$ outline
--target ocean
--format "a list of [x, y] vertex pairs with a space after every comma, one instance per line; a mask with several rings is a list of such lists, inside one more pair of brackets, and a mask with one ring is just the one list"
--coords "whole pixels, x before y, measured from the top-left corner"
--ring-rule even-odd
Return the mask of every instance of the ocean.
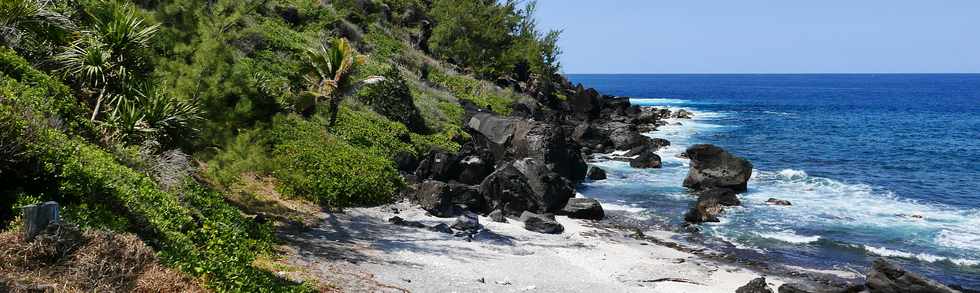
[[[713, 143], [749, 160], [756, 166], [747, 192], [740, 195], [744, 206], [727, 210], [720, 223], [706, 224], [698, 235], [704, 243], [762, 260], [821, 269], [841, 269], [865, 272], [873, 259], [885, 256], [909, 269], [948, 284], [958, 284], [968, 288], [980, 288], [980, 74], [860, 74], [754, 75], [568, 75], [570, 80], [606, 94], [631, 97], [634, 104], [690, 110], [696, 114], [693, 120], [671, 120], [680, 124], [663, 126], [648, 136], [669, 139], [673, 145], [658, 152], [663, 159], [663, 169], [632, 169], [625, 162], [605, 161], [592, 163], [608, 170], [609, 180], [584, 183], [579, 192], [656, 226], [681, 227], [683, 214], [695, 199], [680, 186], [688, 168], [687, 161], [675, 156], [694, 143]], [[771, 206], [764, 203], [769, 198], [789, 200], [793, 206]]]

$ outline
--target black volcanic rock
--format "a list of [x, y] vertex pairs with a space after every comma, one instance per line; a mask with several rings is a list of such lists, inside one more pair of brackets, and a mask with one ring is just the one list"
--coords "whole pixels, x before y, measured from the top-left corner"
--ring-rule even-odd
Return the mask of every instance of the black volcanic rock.
[[773, 293], [772, 289], [769, 288], [764, 277], [760, 277], [752, 280], [745, 285], [736, 289], [735, 293]]
[[718, 216], [724, 211], [724, 206], [735, 206], [740, 205], [740, 201], [733, 190], [725, 188], [719, 188], [704, 191], [700, 194], [695, 204], [685, 215], [685, 221], [690, 223], [719, 222]]
[[873, 262], [871, 270], [867, 275], [867, 287], [871, 293], [953, 293], [958, 291], [952, 289], [933, 280], [928, 279], [915, 273], [907, 271], [899, 266], [887, 261], [881, 257]]
[[480, 193], [487, 201], [492, 209], [501, 209], [505, 214], [517, 216], [525, 211], [540, 212], [555, 212], [564, 207], [568, 200], [574, 196], [574, 190], [567, 179], [552, 171], [542, 161], [532, 158], [525, 158], [520, 160], [506, 163], [484, 179], [479, 188]]
[[520, 216], [521, 220], [524, 224], [526, 230], [547, 234], [559, 234], [563, 232], [564, 228], [561, 224], [554, 220], [554, 218], [548, 216], [525, 211]]
[[741, 192], [747, 190], [747, 183], [752, 174], [753, 165], [747, 160], [733, 155], [721, 148], [710, 144], [700, 144], [689, 147], [685, 152], [685, 156], [690, 160], [690, 167], [688, 175], [683, 182], [683, 186], [696, 190], [703, 190], [716, 187], [731, 188], [737, 192]]
[[566, 205], [561, 211], [561, 214], [566, 215], [571, 218], [579, 219], [600, 220], [604, 218], [604, 212], [602, 206], [597, 200], [588, 198], [571, 198]]
[[606, 171], [603, 169], [595, 166], [591, 166], [588, 171], [586, 176], [591, 180], [596, 181], [601, 180], [605, 180], [607, 177]]
[[660, 156], [650, 151], [646, 151], [638, 155], [636, 158], [630, 159], [629, 163], [631, 167], [636, 168], [661, 168], [662, 164]]

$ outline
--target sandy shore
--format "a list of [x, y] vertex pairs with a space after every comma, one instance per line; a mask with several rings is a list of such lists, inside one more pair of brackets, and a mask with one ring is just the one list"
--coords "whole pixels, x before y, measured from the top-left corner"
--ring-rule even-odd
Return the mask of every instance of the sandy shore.
[[[441, 223], [452, 224], [454, 220], [427, 216], [424, 211], [404, 202], [380, 207], [351, 209], [341, 214], [324, 214], [324, 221], [316, 228], [281, 233], [292, 250], [287, 263], [304, 268], [322, 282], [345, 292], [666, 292], [733, 292], [737, 288], [762, 275], [756, 272], [630, 237], [624, 231], [596, 227], [589, 222], [560, 216], [556, 219], [565, 227], [565, 233], [558, 235], [541, 234], [525, 230], [521, 222], [496, 223], [482, 216], [479, 221], [486, 227], [472, 241], [449, 234], [390, 224], [387, 220], [394, 216], [431, 225]], [[787, 280], [781, 277], [767, 276], [767, 281], [775, 288]], [[664, 232], [651, 231], [646, 235], [664, 239], [670, 237]]]

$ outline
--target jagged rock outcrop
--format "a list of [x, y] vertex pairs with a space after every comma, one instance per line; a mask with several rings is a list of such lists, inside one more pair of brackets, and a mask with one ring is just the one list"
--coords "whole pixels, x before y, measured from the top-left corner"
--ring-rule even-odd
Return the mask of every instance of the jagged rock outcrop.
[[747, 190], [747, 183], [752, 174], [753, 165], [746, 159], [732, 155], [720, 147], [708, 144], [699, 144], [690, 147], [684, 152], [686, 158], [690, 159], [690, 167], [688, 175], [683, 182], [683, 186], [696, 190], [703, 190], [713, 188], [729, 188], [739, 192]]
[[519, 159], [529, 157], [541, 160], [552, 166], [554, 170], [572, 182], [584, 180], [587, 166], [581, 154], [579, 145], [572, 141], [563, 128], [553, 124], [510, 117], [502, 117], [487, 113], [477, 113], [471, 117], [467, 125], [468, 129], [472, 130], [474, 143], [489, 150], [497, 162]]
[[821, 285], [816, 285], [800, 283], [788, 283], [781, 285], [778, 289], [778, 293], [853, 293], [866, 292], [864, 284], [854, 285], [829, 285], [825, 284]]

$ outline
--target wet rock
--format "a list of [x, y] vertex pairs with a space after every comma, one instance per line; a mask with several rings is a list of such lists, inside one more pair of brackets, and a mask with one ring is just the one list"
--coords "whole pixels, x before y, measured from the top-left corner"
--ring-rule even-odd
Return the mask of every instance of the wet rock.
[[773, 198], [769, 198], [766, 202], [767, 204], [772, 205], [786, 206], [790, 206], [792, 205], [790, 201], [779, 199]]
[[689, 147], [685, 152], [686, 157], [690, 159], [690, 166], [688, 174], [683, 183], [683, 186], [696, 190], [703, 190], [717, 187], [730, 188], [737, 192], [741, 192], [747, 190], [747, 183], [752, 173], [753, 166], [748, 160], [733, 155], [721, 148], [710, 144], [700, 144]]
[[693, 117], [694, 115], [690, 111], [683, 109], [681, 109], [674, 112], [672, 116], [675, 118], [685, 119], [689, 119]]
[[895, 264], [889, 262], [883, 258], [879, 258], [873, 262], [871, 270], [867, 275], [867, 287], [871, 293], [953, 293], [957, 291], [935, 281], [924, 277], [915, 273], [907, 271]]
[[603, 180], [605, 180], [607, 177], [606, 171], [598, 167], [594, 166], [593, 166], [591, 167], [590, 167], [587, 173], [587, 178], [594, 181]]
[[647, 151], [632, 159], [630, 159], [629, 163], [631, 167], [644, 169], [645, 168], [661, 168], [662, 164], [660, 156], [652, 152]]
[[566, 215], [571, 218], [579, 219], [600, 220], [604, 218], [604, 212], [602, 207], [597, 200], [588, 198], [571, 198], [563, 209], [561, 210], [561, 214]]
[[502, 223], [507, 223], [508, 221], [504, 214], [502, 210], [497, 209], [497, 210], [492, 211], [488, 216], [492, 221]]
[[547, 234], [558, 234], [562, 233], [564, 229], [562, 225], [556, 221], [551, 217], [525, 211], [521, 216], [521, 221], [524, 221], [525, 229], [530, 231]]
[[733, 190], [725, 188], [718, 188], [705, 191], [700, 193], [695, 205], [685, 215], [685, 221], [691, 223], [716, 222], [720, 221], [717, 217], [724, 211], [724, 206], [736, 206], [741, 204]]
[[764, 277], [760, 277], [752, 280], [745, 285], [736, 289], [736, 293], [773, 293], [772, 289], [769, 288]]

